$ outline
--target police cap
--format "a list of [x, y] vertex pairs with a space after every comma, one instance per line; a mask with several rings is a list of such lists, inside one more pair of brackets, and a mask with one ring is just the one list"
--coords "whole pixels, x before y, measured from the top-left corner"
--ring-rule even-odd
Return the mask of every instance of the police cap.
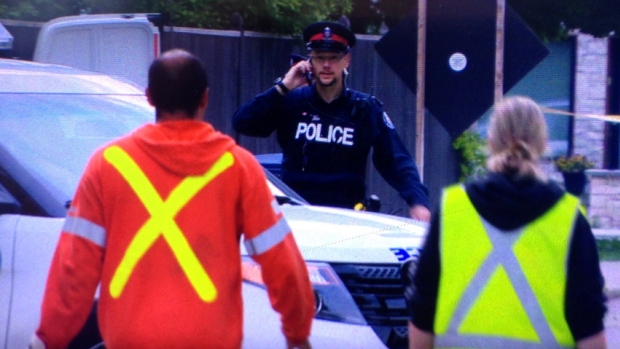
[[327, 51], [346, 52], [356, 44], [356, 38], [352, 31], [346, 27], [338, 23], [328, 22], [319, 22], [309, 25], [303, 32], [303, 38], [309, 51]]

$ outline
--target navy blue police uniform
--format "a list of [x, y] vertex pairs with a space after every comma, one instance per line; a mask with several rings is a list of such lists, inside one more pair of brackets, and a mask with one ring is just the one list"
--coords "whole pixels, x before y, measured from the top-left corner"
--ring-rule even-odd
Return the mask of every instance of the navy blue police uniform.
[[[346, 88], [338, 98], [329, 103], [325, 102], [317, 91], [316, 84], [295, 89], [283, 95], [274, 86], [237, 110], [233, 118], [233, 125], [236, 131], [249, 136], [266, 137], [275, 131], [283, 154], [281, 179], [310, 203], [318, 205], [352, 208], [355, 204], [364, 201], [366, 193], [366, 167], [369, 151], [373, 150], [373, 162], [377, 170], [390, 185], [396, 189], [409, 206], [418, 205], [428, 206], [428, 190], [421, 182], [416, 164], [399, 137], [381, 102], [373, 96]], [[347, 29], [337, 24], [321, 22], [310, 26], [303, 32], [310, 51], [337, 51], [346, 52], [355, 42], [355, 36]], [[331, 40], [324, 40], [327, 35]]]

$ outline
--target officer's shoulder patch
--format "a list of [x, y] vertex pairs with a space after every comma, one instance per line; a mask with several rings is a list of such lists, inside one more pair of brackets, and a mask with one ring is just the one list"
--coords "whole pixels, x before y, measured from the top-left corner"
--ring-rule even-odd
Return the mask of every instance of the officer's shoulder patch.
[[383, 112], [383, 120], [386, 126], [391, 129], [395, 129], [395, 127], [391, 120], [386, 112]]

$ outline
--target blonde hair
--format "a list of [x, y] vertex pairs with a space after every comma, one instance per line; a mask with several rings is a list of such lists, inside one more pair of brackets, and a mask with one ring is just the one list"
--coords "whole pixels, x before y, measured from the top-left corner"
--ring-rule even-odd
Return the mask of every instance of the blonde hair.
[[513, 175], [520, 177], [533, 177], [545, 181], [546, 176], [539, 166], [538, 160], [547, 149], [547, 142], [548, 138], [546, 124], [541, 108], [532, 99], [521, 96], [508, 97], [497, 103], [491, 116], [488, 135], [488, 140], [490, 155], [487, 161], [487, 167], [490, 171]]

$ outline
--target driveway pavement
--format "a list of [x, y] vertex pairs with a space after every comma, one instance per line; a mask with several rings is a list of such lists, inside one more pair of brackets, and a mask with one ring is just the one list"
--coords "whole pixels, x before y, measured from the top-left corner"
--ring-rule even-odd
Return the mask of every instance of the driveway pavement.
[[605, 292], [609, 298], [620, 298], [620, 261], [601, 261], [601, 268], [603, 275], [605, 279]]
[[[609, 298], [620, 298], [620, 261], [601, 261], [601, 268], [605, 281], [605, 291]], [[597, 239], [620, 239], [620, 230], [615, 230], [593, 229], [593, 233]]]

